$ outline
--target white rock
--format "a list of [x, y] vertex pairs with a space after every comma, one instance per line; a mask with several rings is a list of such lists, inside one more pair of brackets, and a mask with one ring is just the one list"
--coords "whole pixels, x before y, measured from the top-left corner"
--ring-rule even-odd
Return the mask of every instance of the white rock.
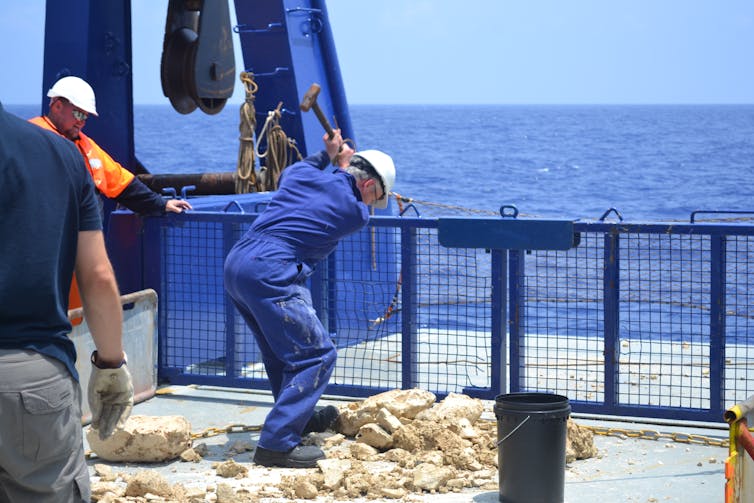
[[346, 407], [340, 409], [339, 432], [347, 436], [354, 436], [364, 424], [377, 422], [377, 416], [380, 410], [385, 408], [394, 416], [399, 419], [404, 418], [413, 419], [422, 411], [432, 406], [436, 399], [435, 395], [431, 392], [419, 389], [410, 389], [408, 390], [393, 390], [375, 395], [360, 402], [351, 403]]
[[127, 421], [123, 429], [115, 431], [111, 436], [104, 440], [100, 440], [98, 432], [89, 427], [86, 432], [87, 440], [92, 450], [101, 458], [109, 461], [130, 462], [158, 462], [176, 459], [183, 452], [191, 446], [191, 426], [188, 420], [182, 416], [153, 416], [133, 415]]
[[402, 426], [402, 424], [399, 419], [394, 416], [390, 411], [385, 408], [381, 408], [378, 412], [376, 419], [377, 423], [386, 431], [391, 434], [395, 431]]
[[383, 429], [376, 423], [368, 423], [370, 424], [363, 425], [356, 436], [356, 441], [369, 445], [379, 450], [384, 450], [388, 449], [392, 446], [393, 440], [390, 434]]
[[416, 417], [417, 420], [441, 421], [444, 420], [459, 420], [464, 417], [472, 424], [476, 423], [484, 409], [484, 405], [481, 400], [457, 393], [450, 393], [446, 398], [432, 407], [419, 413]]
[[324, 476], [324, 485], [328, 490], [333, 490], [341, 486], [345, 472], [351, 469], [352, 464], [349, 460], [333, 459], [325, 459], [317, 461], [317, 465]]
[[448, 480], [454, 478], [455, 474], [451, 468], [443, 466], [442, 467], [427, 463], [423, 463], [414, 468], [413, 479], [413, 484], [416, 489], [427, 491], [434, 491], [445, 485]]
[[363, 443], [355, 442], [350, 445], [350, 453], [353, 458], [364, 461], [365, 460], [369, 460], [373, 458], [380, 453], [379, 451], [373, 447]]

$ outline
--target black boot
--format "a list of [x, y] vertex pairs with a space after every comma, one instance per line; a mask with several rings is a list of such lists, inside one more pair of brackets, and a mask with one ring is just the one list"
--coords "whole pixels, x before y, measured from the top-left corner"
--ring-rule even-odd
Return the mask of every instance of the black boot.
[[315, 411], [303, 430], [302, 435], [314, 432], [323, 432], [333, 427], [335, 424], [339, 416], [339, 411], [337, 407], [329, 405], [319, 410]]
[[254, 463], [262, 466], [269, 467], [304, 468], [313, 468], [317, 466], [317, 461], [326, 457], [324, 453], [319, 447], [313, 446], [304, 446], [300, 445], [287, 452], [282, 452], [270, 450], [257, 446], [253, 459]]

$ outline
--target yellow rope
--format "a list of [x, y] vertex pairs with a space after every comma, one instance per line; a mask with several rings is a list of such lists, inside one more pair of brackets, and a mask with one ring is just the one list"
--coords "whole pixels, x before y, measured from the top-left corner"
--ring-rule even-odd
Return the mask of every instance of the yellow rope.
[[236, 194], [254, 192], [259, 190], [255, 169], [254, 133], [256, 128], [256, 114], [254, 104], [254, 95], [259, 88], [253, 79], [253, 74], [248, 72], [241, 72], [240, 79], [245, 88], [245, 100], [240, 109], [239, 134], [239, 149], [235, 190]]

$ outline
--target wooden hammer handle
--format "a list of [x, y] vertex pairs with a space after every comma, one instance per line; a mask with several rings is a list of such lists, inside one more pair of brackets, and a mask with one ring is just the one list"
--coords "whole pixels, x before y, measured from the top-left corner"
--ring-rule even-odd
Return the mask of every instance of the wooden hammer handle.
[[324, 115], [319, 105], [315, 101], [312, 105], [311, 109], [313, 110], [316, 116], [321, 124], [324, 128], [328, 135], [328, 139], [332, 139], [334, 136], [334, 132], [326, 117]]

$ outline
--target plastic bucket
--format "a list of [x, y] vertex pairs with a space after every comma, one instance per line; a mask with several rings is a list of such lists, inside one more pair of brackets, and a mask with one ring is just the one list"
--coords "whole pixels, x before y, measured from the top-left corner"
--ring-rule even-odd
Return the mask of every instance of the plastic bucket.
[[496, 396], [494, 409], [498, 430], [498, 458], [500, 501], [506, 503], [560, 503], [564, 501], [565, 461], [565, 450], [567, 431], [567, 422], [571, 409], [568, 398], [559, 395], [542, 393], [514, 393]]

